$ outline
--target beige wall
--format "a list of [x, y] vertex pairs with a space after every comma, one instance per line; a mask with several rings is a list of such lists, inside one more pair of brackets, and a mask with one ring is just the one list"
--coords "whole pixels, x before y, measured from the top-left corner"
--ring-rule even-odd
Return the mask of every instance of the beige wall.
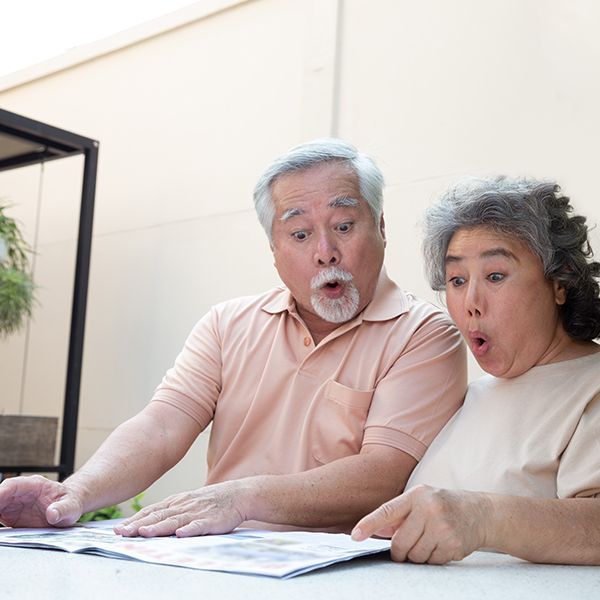
[[[600, 17], [600, 6], [592, 0], [426, 0], [417, 3], [400, 0], [255, 0], [229, 3], [232, 7], [55, 73], [10, 88], [0, 79], [0, 107], [100, 140], [100, 160], [83, 374], [77, 463], [81, 464], [116, 425], [143, 407], [195, 321], [214, 303], [233, 296], [256, 293], [278, 282], [266, 240], [252, 212], [251, 191], [257, 175], [272, 158], [295, 143], [317, 136], [339, 135], [374, 155], [387, 178], [386, 209], [389, 272], [405, 287], [435, 301], [423, 278], [419, 250], [419, 222], [425, 205], [460, 174], [502, 172], [557, 178], [591, 222], [600, 222], [600, 212], [592, 182], [597, 162], [596, 140], [600, 139], [599, 39], [593, 27]], [[40, 301], [25, 345], [25, 333], [0, 342], [1, 411], [58, 415], [62, 403], [78, 192], [81, 181], [81, 160], [77, 158], [38, 166], [0, 174], [0, 199], [14, 203], [13, 213], [23, 222], [29, 239], [34, 240], [40, 176], [42, 180], [36, 265]], [[182, 463], [149, 491], [148, 500], [203, 483], [205, 434]], [[595, 247], [600, 248], [600, 233], [594, 232]]]

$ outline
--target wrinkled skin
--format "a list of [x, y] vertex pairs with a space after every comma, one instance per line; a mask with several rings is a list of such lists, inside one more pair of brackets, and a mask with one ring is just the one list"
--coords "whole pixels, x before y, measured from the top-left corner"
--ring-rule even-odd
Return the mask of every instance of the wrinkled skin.
[[403, 494], [386, 503], [362, 519], [353, 530], [352, 537], [357, 540], [362, 540], [372, 535], [392, 538], [391, 554], [393, 560], [400, 562], [407, 561], [418, 563], [443, 564], [455, 560], [460, 560], [486, 544], [486, 524], [489, 520], [490, 507], [485, 495], [473, 492], [446, 490], [420, 485], [412, 488]]
[[172, 495], [161, 501], [146, 507], [116, 527], [114, 532], [127, 536], [140, 536], [147, 537], [176, 535], [182, 537], [230, 532], [246, 520], [240, 501], [242, 495], [241, 484], [237, 481], [230, 481]]
[[81, 504], [75, 493], [64, 484], [49, 480], [41, 476], [9, 478], [0, 484], [0, 522], [7, 526], [14, 527], [30, 527], [69, 526], [75, 523], [80, 517], [82, 513]]

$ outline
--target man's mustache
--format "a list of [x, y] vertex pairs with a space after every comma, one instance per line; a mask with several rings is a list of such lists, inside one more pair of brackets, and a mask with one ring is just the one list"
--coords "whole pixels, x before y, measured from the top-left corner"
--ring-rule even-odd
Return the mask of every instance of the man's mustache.
[[328, 283], [337, 282], [343, 282], [343, 283], [352, 281], [353, 275], [339, 267], [333, 266], [319, 272], [318, 274], [311, 279], [311, 290], [318, 290]]

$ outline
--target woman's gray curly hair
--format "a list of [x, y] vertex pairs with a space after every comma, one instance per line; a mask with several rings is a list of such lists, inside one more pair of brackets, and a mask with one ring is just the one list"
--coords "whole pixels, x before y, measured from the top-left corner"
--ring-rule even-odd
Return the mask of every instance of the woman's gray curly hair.
[[463, 178], [425, 212], [425, 236], [423, 246], [428, 277], [433, 290], [445, 290], [445, 258], [451, 238], [458, 230], [484, 226], [520, 239], [540, 258], [546, 278], [560, 283], [566, 291], [566, 302], [560, 308], [562, 323], [569, 336], [577, 340], [590, 340], [600, 337], [600, 287], [597, 280], [600, 276], [600, 263], [590, 260], [593, 254], [589, 241], [585, 217], [571, 214], [573, 210], [568, 197], [561, 194], [560, 188], [556, 183], [524, 178], [511, 178], [503, 176], [485, 178]]

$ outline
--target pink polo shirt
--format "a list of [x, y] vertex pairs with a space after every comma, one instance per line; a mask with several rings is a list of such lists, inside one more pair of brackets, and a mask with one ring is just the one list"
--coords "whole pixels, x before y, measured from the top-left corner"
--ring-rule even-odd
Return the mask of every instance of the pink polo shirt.
[[316, 346], [296, 310], [295, 303], [288, 290], [280, 287], [257, 296], [234, 299], [213, 307], [191, 332], [180, 355], [155, 392], [153, 399], [177, 407], [204, 428], [212, 421], [208, 457], [208, 484], [259, 474], [286, 474], [304, 471], [359, 452], [365, 443], [395, 447], [420, 460], [432, 439], [461, 405], [466, 389], [466, 353], [459, 333], [445, 313], [398, 288], [382, 270], [373, 300], [357, 317], [337, 328]]

